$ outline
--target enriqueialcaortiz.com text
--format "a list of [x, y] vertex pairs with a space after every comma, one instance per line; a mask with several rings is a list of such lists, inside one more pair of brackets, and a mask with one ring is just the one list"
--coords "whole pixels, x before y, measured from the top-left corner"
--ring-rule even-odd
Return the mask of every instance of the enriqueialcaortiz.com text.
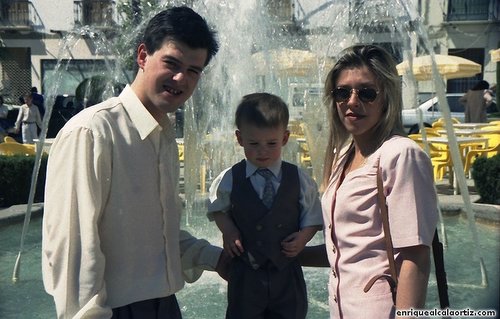
[[409, 309], [402, 309], [396, 310], [396, 315], [404, 317], [404, 316], [415, 317], [471, 317], [478, 318], [476, 317], [489, 318], [495, 318], [497, 314], [497, 310], [487, 309], [478, 309], [478, 310], [467, 308], [458, 310], [452, 309], [415, 309], [411, 308]]

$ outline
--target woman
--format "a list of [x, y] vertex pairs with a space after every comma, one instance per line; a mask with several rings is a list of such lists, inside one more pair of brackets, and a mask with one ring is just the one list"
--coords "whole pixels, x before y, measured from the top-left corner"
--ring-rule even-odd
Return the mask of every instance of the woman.
[[465, 123], [487, 123], [487, 110], [488, 106], [492, 103], [493, 98], [490, 92], [489, 88], [489, 84], [487, 81], [481, 80], [473, 87], [463, 96], [459, 100], [465, 107]]
[[390, 230], [394, 249], [398, 281], [396, 309], [422, 308], [425, 304], [426, 292], [430, 268], [430, 248], [437, 221], [437, 204], [430, 159], [414, 142], [404, 136], [401, 121], [401, 84], [393, 59], [384, 49], [373, 45], [358, 45], [346, 49], [327, 77], [325, 85], [325, 101], [329, 111], [330, 133], [325, 162], [322, 203], [325, 226], [325, 240], [330, 267], [329, 296], [331, 318], [394, 318], [395, 312], [390, 286], [386, 280], [378, 279], [366, 293], [364, 289], [370, 279], [382, 274], [389, 274], [389, 265], [377, 196], [377, 171], [381, 173], [384, 194], [388, 205]]

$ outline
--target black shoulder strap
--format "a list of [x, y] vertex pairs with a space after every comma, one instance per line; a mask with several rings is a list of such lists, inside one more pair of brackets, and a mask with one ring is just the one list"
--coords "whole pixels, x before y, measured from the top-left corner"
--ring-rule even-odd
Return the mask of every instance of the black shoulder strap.
[[433, 239], [432, 246], [433, 256], [435, 267], [435, 274], [437, 283], [440, 305], [442, 309], [448, 308], [450, 306], [448, 294], [448, 289], [446, 273], [444, 265], [443, 246], [439, 239], [438, 234], [436, 228]]
[[[439, 240], [438, 234], [436, 228], [432, 243], [432, 248], [438, 292], [441, 308], [444, 309], [450, 306], [448, 294], [448, 289], [446, 273], [444, 263], [443, 245]], [[396, 280], [395, 284], [397, 285], [397, 279], [394, 262], [392, 242], [390, 235], [390, 231], [388, 219], [388, 215], [385, 197], [383, 194], [383, 189], [381, 175], [379, 167], [377, 167], [377, 179], [378, 197], [382, 218], [389, 261], [392, 278]]]

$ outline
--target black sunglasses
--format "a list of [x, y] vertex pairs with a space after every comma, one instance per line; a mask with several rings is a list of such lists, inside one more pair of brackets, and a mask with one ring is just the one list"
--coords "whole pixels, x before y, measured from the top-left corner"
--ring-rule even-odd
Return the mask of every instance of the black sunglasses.
[[336, 102], [345, 102], [350, 99], [352, 93], [355, 93], [359, 99], [363, 102], [368, 103], [372, 102], [376, 99], [379, 92], [372, 88], [363, 88], [359, 89], [344, 87], [336, 87], [331, 93]]

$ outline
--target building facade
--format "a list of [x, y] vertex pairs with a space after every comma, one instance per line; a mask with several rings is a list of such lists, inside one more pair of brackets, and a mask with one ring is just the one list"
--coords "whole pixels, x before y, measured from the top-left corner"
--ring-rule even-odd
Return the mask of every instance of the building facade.
[[[53, 1], [41, 0], [0, 0], [0, 92], [9, 103], [16, 103], [18, 97], [35, 85], [44, 94], [73, 94], [77, 85], [103, 68], [111, 59], [92, 37], [92, 29], [111, 37], [123, 21], [119, 5], [128, 2], [132, 7], [142, 0], [66, 0]], [[387, 28], [393, 15], [398, 17], [384, 1], [341, 0], [337, 1], [313, 0], [267, 0], [268, 13], [280, 36], [273, 40], [275, 46], [288, 46], [294, 49], [308, 50], [328, 56], [335, 56], [336, 50], [353, 41], [362, 42], [372, 41], [392, 48], [397, 59], [402, 60], [402, 54], [397, 49], [399, 40]], [[463, 92], [479, 79], [484, 79], [491, 83], [496, 83], [497, 63], [492, 61], [489, 51], [498, 48], [500, 40], [500, 6], [498, 0], [415, 0], [409, 4], [424, 24], [435, 53], [461, 56], [474, 61], [482, 65], [482, 73], [473, 78], [449, 80], [446, 87], [449, 92]], [[372, 11], [361, 28], [356, 23], [363, 16], [357, 13]], [[60, 66], [61, 60], [65, 62], [63, 79], [59, 78], [55, 71]], [[74, 34], [74, 41], [71, 46], [62, 44], [62, 38], [67, 39], [68, 34]], [[54, 81], [60, 83], [54, 92], [48, 92]], [[371, 37], [357, 38], [351, 31]], [[315, 85], [321, 82], [321, 77], [311, 81]], [[416, 56], [419, 49], [418, 45], [413, 49]], [[165, 3], [169, 1], [149, 1], [153, 3]], [[187, 1], [192, 4], [198, 1]], [[424, 85], [420, 89], [427, 90]]]
[[[37, 87], [39, 92], [46, 94], [50, 83], [54, 81], [61, 82], [54, 95], [67, 94], [74, 94], [75, 87], [83, 80], [91, 75], [105, 63], [105, 57], [96, 45], [96, 41], [89, 41], [92, 33], [87, 31], [84, 26], [89, 25], [92, 29], [102, 31], [111, 30], [118, 25], [118, 19], [115, 1], [107, 0], [63, 0], [57, 1], [35, 0], [0, 0], [0, 92], [4, 97], [7, 103], [17, 103], [18, 97], [29, 91], [33, 86]], [[62, 62], [67, 75], [62, 79], [56, 77], [54, 70], [61, 67]], [[62, 39], [72, 32], [74, 33], [74, 40], [70, 46], [62, 44]]]
[[497, 82], [497, 63], [492, 58], [490, 52], [500, 47], [500, 2], [496, 0], [450, 0], [444, 1], [422, 0], [419, 3], [422, 20], [427, 27], [429, 37], [433, 43], [436, 53], [446, 54], [458, 56], [471, 60], [482, 65], [482, 73], [471, 78], [448, 80], [447, 89], [449, 93], [460, 93], [465, 92], [479, 80], [485, 80], [492, 84]]

